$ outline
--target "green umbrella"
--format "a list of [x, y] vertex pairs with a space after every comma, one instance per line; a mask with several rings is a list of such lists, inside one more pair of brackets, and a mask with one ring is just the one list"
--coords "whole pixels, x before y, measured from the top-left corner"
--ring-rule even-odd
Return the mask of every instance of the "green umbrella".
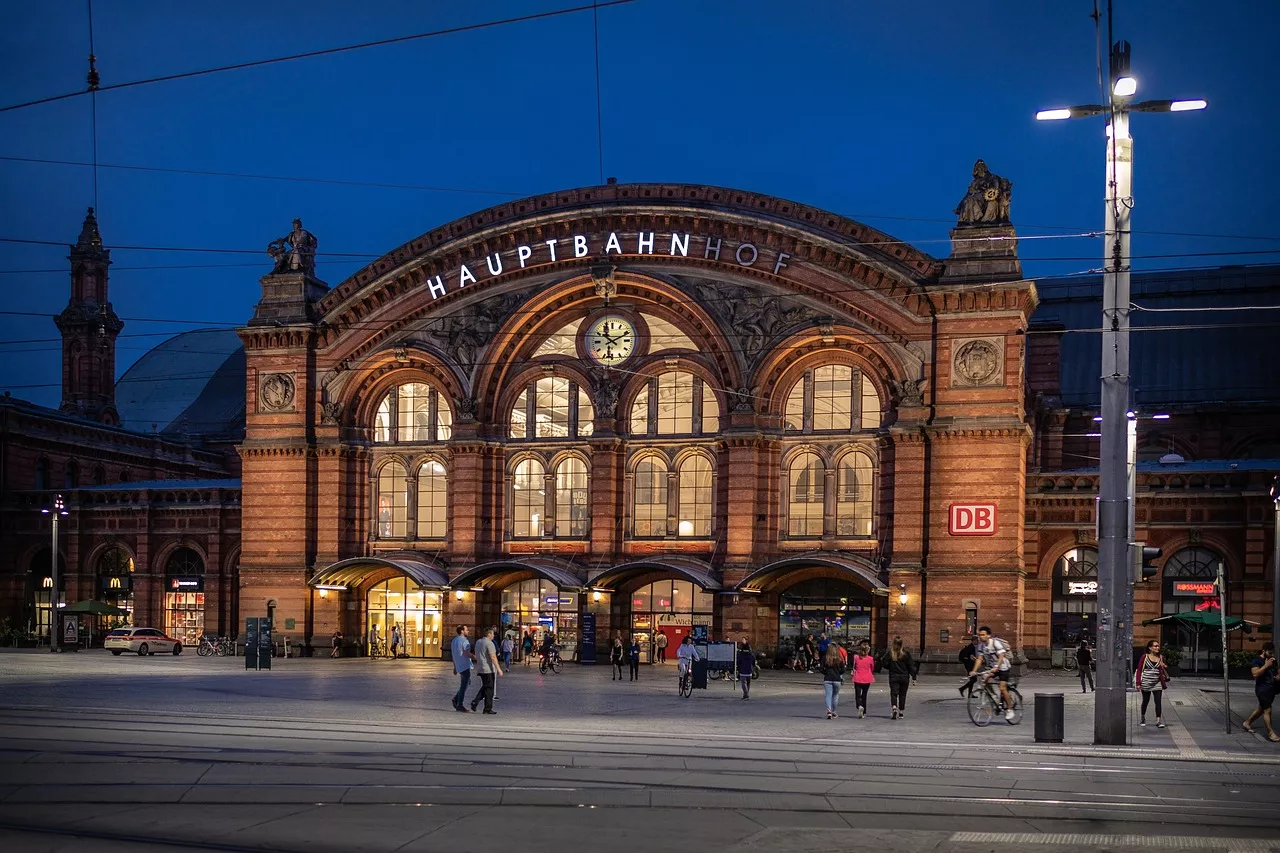
[[[1143, 625], [1171, 623], [1186, 626], [1194, 631], [1193, 672], [1198, 672], [1198, 658], [1199, 642], [1201, 631], [1207, 628], [1223, 628], [1223, 622], [1220, 612], [1210, 611], [1190, 611], [1180, 613], [1170, 614], [1144, 621]], [[1227, 617], [1226, 622], [1226, 630], [1230, 631], [1257, 624], [1237, 617]]]
[[64, 608], [60, 608], [60, 612], [66, 613], [87, 614], [110, 616], [127, 616], [129, 611], [95, 600], [85, 600], [68, 605]]

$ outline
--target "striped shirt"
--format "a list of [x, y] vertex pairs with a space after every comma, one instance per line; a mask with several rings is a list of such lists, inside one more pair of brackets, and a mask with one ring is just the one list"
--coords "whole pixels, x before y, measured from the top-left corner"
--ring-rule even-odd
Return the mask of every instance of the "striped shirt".
[[1144, 655], [1142, 668], [1140, 685], [1142, 690], [1150, 691], [1163, 689], [1161, 674], [1161, 663], [1159, 659], [1154, 659]]

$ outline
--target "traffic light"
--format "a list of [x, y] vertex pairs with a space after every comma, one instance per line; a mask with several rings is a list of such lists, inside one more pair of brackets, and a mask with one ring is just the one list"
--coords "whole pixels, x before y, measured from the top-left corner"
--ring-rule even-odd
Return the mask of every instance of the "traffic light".
[[1141, 542], [1131, 543], [1133, 563], [1133, 582], [1144, 582], [1157, 575], [1159, 570], [1156, 562], [1162, 554], [1162, 548], [1154, 546], [1149, 546]]

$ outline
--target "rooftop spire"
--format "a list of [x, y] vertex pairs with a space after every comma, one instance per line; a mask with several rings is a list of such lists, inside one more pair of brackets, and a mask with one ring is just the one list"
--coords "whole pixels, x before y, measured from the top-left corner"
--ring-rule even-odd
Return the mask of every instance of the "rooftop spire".
[[77, 248], [102, 248], [102, 242], [93, 206], [89, 207], [87, 212], [77, 244]]

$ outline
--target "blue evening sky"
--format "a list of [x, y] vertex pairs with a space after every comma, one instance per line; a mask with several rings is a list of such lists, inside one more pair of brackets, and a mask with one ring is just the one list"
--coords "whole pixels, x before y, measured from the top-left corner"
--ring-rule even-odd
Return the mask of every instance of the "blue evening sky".
[[[1098, 268], [1099, 239], [1061, 236], [1101, 228], [1104, 130], [1100, 119], [1039, 124], [1031, 117], [1038, 108], [1099, 101], [1091, 0], [860, 3], [850, 0], [641, 0], [599, 11], [605, 174], [623, 181], [683, 181], [757, 190], [849, 215], [945, 257], [947, 232], [976, 157], [1015, 183], [1012, 215], [1021, 235], [1059, 235], [1021, 243], [1025, 271], [1032, 277]], [[299, 215], [325, 251], [377, 256], [440, 224], [508, 198], [598, 183], [592, 16], [590, 12], [98, 94], [98, 151], [100, 163], [448, 187], [448, 192], [101, 169], [97, 207], [108, 245], [260, 251]], [[1132, 41], [1140, 98], [1205, 97], [1208, 112], [1136, 116], [1135, 268], [1280, 261], [1276, 156], [1280, 90], [1273, 39], [1280, 28], [1280, 4], [1250, 0], [1118, 0], [1115, 35]], [[95, 47], [104, 85], [569, 7], [583, 0], [418, 0], [186, 3], [100, 0], [94, 6]], [[118, 346], [119, 373], [167, 334], [189, 328], [142, 318], [240, 324], [250, 316], [268, 260], [265, 255], [114, 249], [110, 294], [127, 326]], [[0, 6], [0, 106], [83, 89], [89, 29], [83, 0], [1, 1]], [[0, 160], [0, 238], [73, 242], [92, 197], [91, 171], [85, 167]], [[85, 161], [91, 158], [90, 99], [80, 97], [0, 114], [0, 156]], [[0, 314], [0, 386], [34, 402], [57, 405], [60, 379], [57, 331], [49, 318]], [[67, 299], [66, 247], [0, 243], [2, 311], [56, 314]], [[319, 275], [335, 285], [365, 260], [324, 262]]]

